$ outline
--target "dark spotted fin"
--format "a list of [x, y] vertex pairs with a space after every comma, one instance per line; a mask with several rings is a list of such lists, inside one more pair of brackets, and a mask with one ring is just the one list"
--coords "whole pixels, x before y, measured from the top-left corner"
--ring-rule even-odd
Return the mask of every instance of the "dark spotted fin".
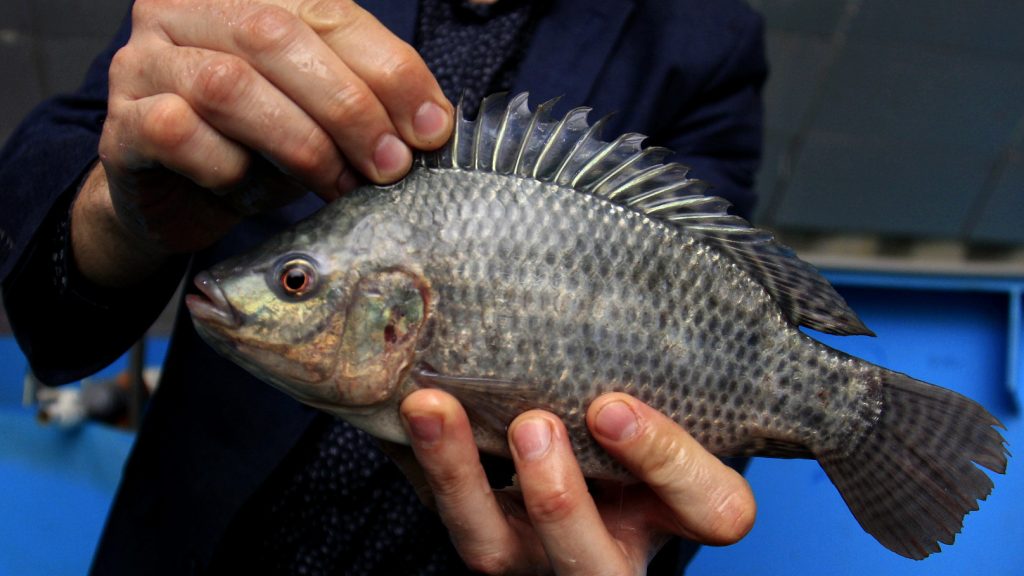
[[873, 429], [847, 453], [819, 455], [819, 461], [864, 529], [892, 551], [912, 559], [922, 559], [940, 550], [938, 543], [952, 544], [967, 513], [978, 509], [977, 500], [984, 500], [994, 487], [992, 481], [976, 464], [998, 473], [1005, 473], [1008, 455], [1003, 437], [994, 427], [1002, 424], [977, 403], [955, 392], [918, 381], [901, 374], [881, 369], [881, 414]]
[[486, 428], [500, 437], [504, 437], [511, 422], [519, 415], [529, 410], [545, 406], [536, 386], [530, 384], [493, 378], [454, 376], [440, 374], [426, 367], [418, 367], [411, 370], [411, 375], [418, 385], [427, 388], [434, 388], [446, 391], [456, 398], [464, 408], [471, 421], [480, 426]]
[[708, 184], [690, 177], [687, 166], [662, 162], [671, 152], [663, 148], [642, 146], [643, 135], [625, 134], [608, 143], [600, 138], [604, 119], [591, 124], [587, 122], [588, 108], [575, 108], [560, 119], [550, 118], [554, 100], [539, 105], [534, 112], [529, 109], [526, 92], [509, 98], [503, 94], [491, 95], [482, 102], [477, 120], [464, 119], [460, 105], [453, 134], [446, 147], [418, 158], [425, 167], [484, 171], [536, 179], [598, 196], [672, 225], [723, 254], [763, 286], [791, 322], [832, 334], [872, 334], [831, 285], [810, 265], [798, 258], [791, 249], [777, 242], [770, 233], [756, 229], [741, 218], [727, 213], [729, 202], [706, 194]]

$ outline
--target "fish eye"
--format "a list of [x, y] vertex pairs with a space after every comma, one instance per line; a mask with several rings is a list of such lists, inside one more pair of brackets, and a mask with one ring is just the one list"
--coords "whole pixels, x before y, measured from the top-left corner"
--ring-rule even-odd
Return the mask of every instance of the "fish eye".
[[276, 281], [280, 293], [294, 299], [300, 298], [312, 292], [317, 284], [318, 275], [316, 269], [311, 262], [303, 258], [291, 258], [281, 263], [277, 268]]

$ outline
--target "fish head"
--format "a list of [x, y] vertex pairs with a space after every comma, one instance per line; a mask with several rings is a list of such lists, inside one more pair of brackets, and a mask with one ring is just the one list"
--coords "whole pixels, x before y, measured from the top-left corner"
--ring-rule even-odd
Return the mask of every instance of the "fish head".
[[340, 329], [344, 321], [344, 311], [335, 308], [343, 296], [332, 283], [331, 272], [322, 266], [321, 259], [307, 252], [289, 251], [277, 256], [248, 255], [228, 261], [196, 275], [194, 282], [200, 293], [186, 296], [186, 302], [198, 333], [217, 351], [255, 375], [304, 401], [314, 399], [323, 383], [331, 377], [337, 363], [337, 351], [340, 345]]
[[341, 263], [332, 255], [285, 249], [268, 251], [230, 260], [196, 276], [195, 283], [200, 293], [185, 298], [198, 332], [213, 348], [251, 373], [305, 403], [342, 417], [365, 415], [401, 401], [396, 394], [414, 359], [417, 345], [427, 318], [429, 289], [420, 273], [378, 262], [366, 264]]

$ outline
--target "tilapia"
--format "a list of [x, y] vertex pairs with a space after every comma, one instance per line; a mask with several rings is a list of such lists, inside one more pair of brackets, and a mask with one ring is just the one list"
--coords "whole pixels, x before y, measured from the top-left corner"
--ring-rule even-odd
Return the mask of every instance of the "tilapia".
[[550, 101], [531, 111], [525, 94], [485, 98], [476, 121], [465, 119], [460, 108], [453, 137], [440, 151], [421, 155], [409, 175], [394, 186], [360, 188], [253, 251], [196, 276], [199, 292], [187, 297], [197, 331], [218, 351], [284, 392], [389, 441], [407, 442], [397, 411], [402, 398], [418, 388], [435, 387], [452, 393], [468, 411], [481, 450], [507, 456], [506, 427], [516, 415], [535, 407], [555, 412], [565, 421], [581, 466], [589, 478], [630, 479], [588, 434], [584, 414], [592, 399], [608, 391], [628, 392], [669, 415], [714, 454], [817, 459], [863, 528], [895, 553], [920, 560], [953, 541], [965, 517], [994, 487], [978, 465], [1003, 474], [1008, 456], [999, 421], [971, 399], [834, 350], [798, 330], [802, 326], [833, 334], [871, 334], [838, 293], [817, 271], [768, 234], [727, 212], [728, 205], [678, 163], [663, 163], [667, 150], [643, 146], [640, 134], [626, 134], [606, 143], [600, 136], [602, 121], [589, 124], [585, 107], [554, 120]]

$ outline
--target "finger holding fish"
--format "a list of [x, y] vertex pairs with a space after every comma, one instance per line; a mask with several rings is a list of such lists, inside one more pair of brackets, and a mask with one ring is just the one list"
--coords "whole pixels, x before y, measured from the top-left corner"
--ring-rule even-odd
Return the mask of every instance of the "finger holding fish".
[[[277, 129], [286, 129], [289, 120], [312, 119], [356, 170], [376, 183], [391, 183], [410, 169], [413, 148], [433, 148], [445, 142], [451, 109], [436, 82], [414, 50], [391, 33], [372, 16], [353, 2], [252, 1], [233, 4], [230, 9], [205, 1], [190, 2], [186, 9], [150, 2], [145, 9], [136, 9], [137, 19], [146, 18], [136, 26], [164, 38], [174, 45], [209, 51], [217, 68], [237, 67], [239, 81], [254, 85], [255, 100], [264, 99], [268, 104], [253, 112], [253, 116], [280, 115]], [[418, 111], [427, 103], [433, 104], [433, 114], [417, 123]], [[267, 127], [253, 123], [254, 134], [266, 134]], [[202, 80], [204, 66], [197, 66], [194, 73]], [[214, 89], [210, 99], [215, 105], [220, 93]], [[200, 101], [205, 89], [200, 83]], [[232, 83], [225, 82], [226, 93]], [[288, 103], [274, 106], [283, 99]]]
[[[401, 404], [401, 414], [419, 465], [406, 461], [402, 467], [407, 476], [419, 480], [421, 498], [432, 504], [449, 530], [453, 544], [469, 567], [483, 573], [524, 573], [543, 561], [538, 541], [527, 541], [506, 516], [498, 495], [492, 490], [480, 461], [467, 416], [457, 401], [446, 393], [435, 390], [423, 390], [411, 394]], [[422, 489], [424, 480], [428, 491], [427, 497]]]
[[[454, 398], [438, 390], [424, 390], [412, 393], [402, 404], [402, 413], [419, 466], [401, 465], [408, 476], [422, 479], [428, 490], [419, 492], [434, 504], [451, 533], [454, 544], [469, 566], [484, 573], [642, 574], [656, 551], [674, 533], [716, 543], [739, 539], [746, 531], [723, 535], [715, 526], [731, 524], [730, 509], [717, 506], [717, 491], [707, 489], [707, 483], [732, 485], [735, 473], [701, 448], [680, 427], [664, 422], [653, 422], [636, 431], [623, 449], [638, 452], [628, 459], [638, 466], [660, 467], [657, 462], [686, 460], [694, 463], [689, 472], [674, 477], [659, 488], [665, 493], [687, 493], [685, 504], [697, 511], [670, 509], [680, 502], [666, 503], [644, 485], [609, 487], [591, 493], [576, 460], [563, 423], [551, 413], [538, 410], [525, 413], [511, 423], [508, 436], [517, 472], [517, 491], [492, 491], [481, 465], [466, 414]], [[597, 399], [591, 411], [595, 413], [612, 402], [634, 401], [637, 410], [651, 409], [625, 395]], [[673, 452], [667, 458], [644, 449], [651, 446], [669, 447]], [[753, 517], [753, 499], [739, 499], [750, 508], [741, 512], [746, 517]], [[606, 422], [604, 431], [617, 424]]]
[[600, 397], [592, 403], [588, 411], [588, 424], [598, 442], [636, 477], [646, 484], [665, 506], [656, 521], [658, 528], [708, 544], [724, 545], [738, 542], [752, 528], [756, 512], [754, 497], [749, 485], [741, 475], [706, 450], [691, 436], [660, 412], [626, 394], [612, 393]]

